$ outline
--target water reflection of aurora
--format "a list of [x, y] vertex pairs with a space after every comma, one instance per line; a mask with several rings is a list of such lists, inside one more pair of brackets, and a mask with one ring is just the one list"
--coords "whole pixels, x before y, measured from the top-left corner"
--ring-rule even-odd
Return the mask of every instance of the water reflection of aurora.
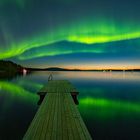
[[31, 103], [32, 103], [38, 99], [36, 98], [38, 98], [36, 94], [34, 94], [29, 91], [25, 89], [21, 86], [8, 82], [6, 82], [0, 81], [0, 90], [2, 94], [3, 90], [5, 94], [5, 92], [8, 93], [6, 92], [10, 93], [10, 97], [17, 98], [21, 98], [19, 99], [27, 101]]
[[135, 114], [139, 114], [140, 116], [140, 103], [135, 103], [126, 101], [118, 100], [114, 100], [103, 98], [99, 98], [85, 97], [87, 98], [82, 98], [78, 101], [80, 101], [80, 109], [82, 110], [86, 110], [86, 109], [90, 111], [85, 111], [83, 112], [88, 114], [88, 116], [91, 116], [91, 114], [94, 114], [94, 116], [103, 117], [107, 118], [112, 117], [118, 115]]

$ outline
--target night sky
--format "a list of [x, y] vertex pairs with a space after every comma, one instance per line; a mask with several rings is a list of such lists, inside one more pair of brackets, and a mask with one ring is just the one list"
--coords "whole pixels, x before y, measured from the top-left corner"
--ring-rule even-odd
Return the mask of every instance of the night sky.
[[70, 68], [80, 68], [84, 69], [95, 68], [140, 68], [140, 0], [0, 0], [0, 59], [11, 60], [24, 66], [33, 67], [38, 67], [42, 68], [47, 67], [54, 66]]

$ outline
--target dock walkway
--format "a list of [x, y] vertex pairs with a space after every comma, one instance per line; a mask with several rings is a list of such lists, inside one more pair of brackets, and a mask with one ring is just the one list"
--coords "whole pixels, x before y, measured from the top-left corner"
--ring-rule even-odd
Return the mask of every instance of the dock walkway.
[[46, 94], [46, 95], [36, 114], [27, 131], [24, 137], [23, 136], [23, 140], [92, 140], [92, 139], [84, 123], [78, 110], [76, 105], [75, 105], [70, 93], [77, 93], [76, 89], [75, 89], [69, 81], [63, 80], [55, 80], [53, 81], [49, 81], [47, 85], [42, 88], [42, 89], [37, 93], [41, 95]]

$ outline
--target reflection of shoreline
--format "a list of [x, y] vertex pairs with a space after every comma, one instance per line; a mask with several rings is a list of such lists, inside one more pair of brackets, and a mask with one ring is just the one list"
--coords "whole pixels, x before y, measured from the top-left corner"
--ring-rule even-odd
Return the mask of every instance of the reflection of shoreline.
[[0, 72], [0, 79], [10, 79], [14, 78], [20, 74], [12, 73], [4, 72]]
[[[15, 77], [24, 76], [24, 73], [19, 73], [5, 72], [4, 71], [2, 72], [1, 70], [0, 75], [0, 79], [6, 80], [4, 79], [10, 79], [8, 80], [15, 78]], [[30, 74], [31, 73], [26, 73], [26, 75]]]

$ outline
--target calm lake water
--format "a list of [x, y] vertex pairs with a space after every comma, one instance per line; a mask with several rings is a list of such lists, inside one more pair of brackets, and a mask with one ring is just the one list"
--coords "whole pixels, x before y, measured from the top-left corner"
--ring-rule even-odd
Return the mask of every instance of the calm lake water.
[[79, 103], [78, 107], [83, 119], [87, 126], [94, 140], [140, 140], [140, 72], [36, 72], [26, 76], [16, 77], [12, 79], [4, 80], [0, 80], [0, 140], [21, 140], [38, 108], [37, 101], [38, 103], [39, 98], [36, 93], [43, 85], [47, 83], [47, 80], [50, 73], [54, 73], [53, 74], [54, 79], [66, 79], [72, 82], [77, 88], [80, 93], [78, 97]]

